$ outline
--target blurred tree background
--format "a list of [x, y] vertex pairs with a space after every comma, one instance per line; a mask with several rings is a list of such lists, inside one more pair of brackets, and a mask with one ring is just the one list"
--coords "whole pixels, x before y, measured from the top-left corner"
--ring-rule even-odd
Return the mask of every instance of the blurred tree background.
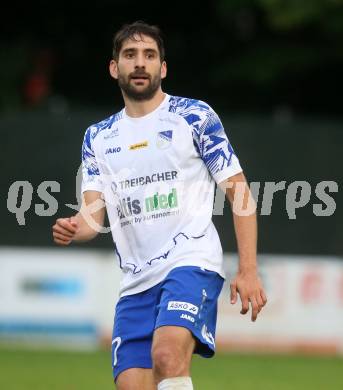
[[[61, 192], [54, 195], [61, 205], [57, 216], [71, 215], [71, 210], [62, 205], [75, 202], [74, 177], [80, 162], [79, 152], [85, 128], [122, 107], [121, 93], [109, 76], [107, 66], [111, 56], [112, 35], [122, 24], [140, 19], [160, 26], [164, 32], [169, 73], [163, 88], [170, 94], [198, 98], [209, 102], [221, 116], [251, 181], [307, 180], [314, 185], [322, 180], [334, 180], [340, 185], [343, 175], [341, 171], [343, 138], [342, 120], [343, 58], [343, 0], [220, 0], [213, 2], [132, 2], [100, 0], [95, 3], [75, 1], [71, 2], [51, 0], [8, 4], [2, 13], [0, 48], [0, 126], [3, 150], [1, 164], [10, 168], [2, 171], [2, 187], [6, 199], [9, 186], [16, 180], [29, 180], [35, 189], [42, 180], [55, 180], [61, 183]], [[334, 193], [338, 208], [332, 217], [314, 217], [311, 206], [299, 211], [298, 219], [290, 221], [285, 210], [285, 196], [276, 196], [271, 217], [260, 217], [261, 250], [266, 252], [329, 253], [343, 254], [341, 196]], [[27, 224], [20, 227], [3, 202], [0, 217], [3, 222], [0, 233], [1, 245], [51, 245], [50, 227], [56, 217], [37, 217], [32, 206], [27, 215]], [[226, 250], [234, 248], [233, 237], [227, 238], [230, 218], [227, 209], [223, 217], [215, 217]], [[110, 237], [103, 237], [90, 245], [111, 246]], [[34, 192], [32, 204], [42, 202]]]
[[111, 36], [123, 23], [141, 19], [157, 24], [164, 30], [166, 42], [168, 63], [170, 70], [167, 86], [174, 94], [204, 96], [226, 110], [258, 110], [269, 111], [278, 106], [287, 106], [296, 112], [341, 115], [341, 102], [336, 93], [342, 89], [343, 42], [343, 0], [220, 0], [215, 2], [183, 3], [125, 2], [100, 0], [95, 3], [79, 2], [54, 1], [25, 3], [4, 13], [1, 28], [1, 110], [21, 107], [23, 103], [36, 103], [30, 94], [31, 89], [46, 89], [40, 94], [67, 100], [70, 104], [121, 105], [119, 92], [114, 90], [106, 69], [111, 52]]

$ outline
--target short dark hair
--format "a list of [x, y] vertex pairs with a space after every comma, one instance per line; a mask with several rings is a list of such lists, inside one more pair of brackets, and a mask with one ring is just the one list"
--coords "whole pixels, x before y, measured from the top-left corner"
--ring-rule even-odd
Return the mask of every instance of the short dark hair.
[[112, 55], [114, 60], [118, 60], [120, 51], [122, 47], [123, 43], [126, 39], [135, 39], [134, 36], [137, 35], [145, 35], [151, 37], [157, 44], [159, 51], [160, 58], [161, 62], [165, 60], [165, 51], [162, 33], [159, 27], [154, 25], [150, 25], [144, 22], [139, 20], [131, 24], [127, 24], [123, 25], [119, 31], [114, 35], [113, 40], [113, 50]]

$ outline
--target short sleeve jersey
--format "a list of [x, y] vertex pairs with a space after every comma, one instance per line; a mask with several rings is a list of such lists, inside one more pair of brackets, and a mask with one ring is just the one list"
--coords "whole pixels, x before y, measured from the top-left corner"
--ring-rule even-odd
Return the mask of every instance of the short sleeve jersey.
[[115, 253], [122, 272], [120, 291], [121, 296], [133, 294], [146, 290], [162, 281], [173, 268], [186, 265], [197, 266], [217, 272], [224, 278], [222, 249], [218, 234], [212, 222], [212, 215], [215, 185], [242, 171], [237, 157], [230, 144], [219, 117], [207, 103], [197, 100], [166, 95], [161, 104], [152, 112], [142, 117], [136, 118], [129, 117], [124, 109], [87, 129], [85, 134], [82, 151], [83, 173], [82, 192], [90, 190], [102, 192], [106, 203], [106, 207], [115, 246]]

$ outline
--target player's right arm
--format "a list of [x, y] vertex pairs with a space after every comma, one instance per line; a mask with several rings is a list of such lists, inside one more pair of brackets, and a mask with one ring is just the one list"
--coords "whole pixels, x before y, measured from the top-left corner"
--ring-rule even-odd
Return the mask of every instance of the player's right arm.
[[55, 225], [52, 227], [54, 242], [59, 245], [66, 246], [73, 242], [79, 242], [88, 241], [95, 238], [104, 224], [105, 212], [105, 204], [102, 198], [102, 193], [97, 191], [85, 191], [82, 196], [82, 203], [80, 211], [75, 216], [57, 219]]

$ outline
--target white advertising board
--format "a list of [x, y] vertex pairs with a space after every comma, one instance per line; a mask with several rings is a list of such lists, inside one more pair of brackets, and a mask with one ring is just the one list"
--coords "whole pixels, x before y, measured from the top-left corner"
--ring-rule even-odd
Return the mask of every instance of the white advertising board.
[[119, 273], [115, 271], [114, 256], [107, 251], [84, 250], [59, 248], [55, 249], [29, 249], [1, 248], [0, 253], [0, 337], [7, 339], [41, 341], [77, 345], [93, 345], [97, 344], [104, 328], [112, 327], [113, 319], [113, 308], [118, 295]]
[[[260, 273], [265, 286], [268, 298], [268, 303], [259, 316], [256, 322], [252, 322], [249, 315], [241, 316], [240, 311], [240, 303], [232, 306], [229, 299], [229, 287], [226, 282], [220, 300], [217, 334], [218, 346], [227, 349], [270, 350], [333, 353], [343, 353], [343, 260], [335, 257], [269, 255], [260, 257]], [[226, 256], [226, 264], [230, 265], [228, 271], [231, 278], [234, 274], [237, 261], [234, 256]]]
[[[111, 340], [114, 308], [118, 298], [120, 271], [115, 262], [115, 257], [111, 251], [92, 250], [75, 248], [37, 249], [4, 248], [0, 249], [0, 339], [20, 341], [51, 343], [72, 348], [81, 347], [92, 347]], [[217, 345], [221, 350], [302, 351], [326, 353], [343, 353], [343, 260], [335, 257], [260, 255], [260, 273], [265, 286], [268, 298], [268, 303], [254, 323], [250, 319], [250, 313], [244, 316], [240, 314], [240, 303], [232, 306], [229, 299], [230, 293], [226, 282], [218, 304]], [[234, 276], [237, 263], [237, 256], [225, 254], [225, 262], [227, 266], [228, 280]]]

